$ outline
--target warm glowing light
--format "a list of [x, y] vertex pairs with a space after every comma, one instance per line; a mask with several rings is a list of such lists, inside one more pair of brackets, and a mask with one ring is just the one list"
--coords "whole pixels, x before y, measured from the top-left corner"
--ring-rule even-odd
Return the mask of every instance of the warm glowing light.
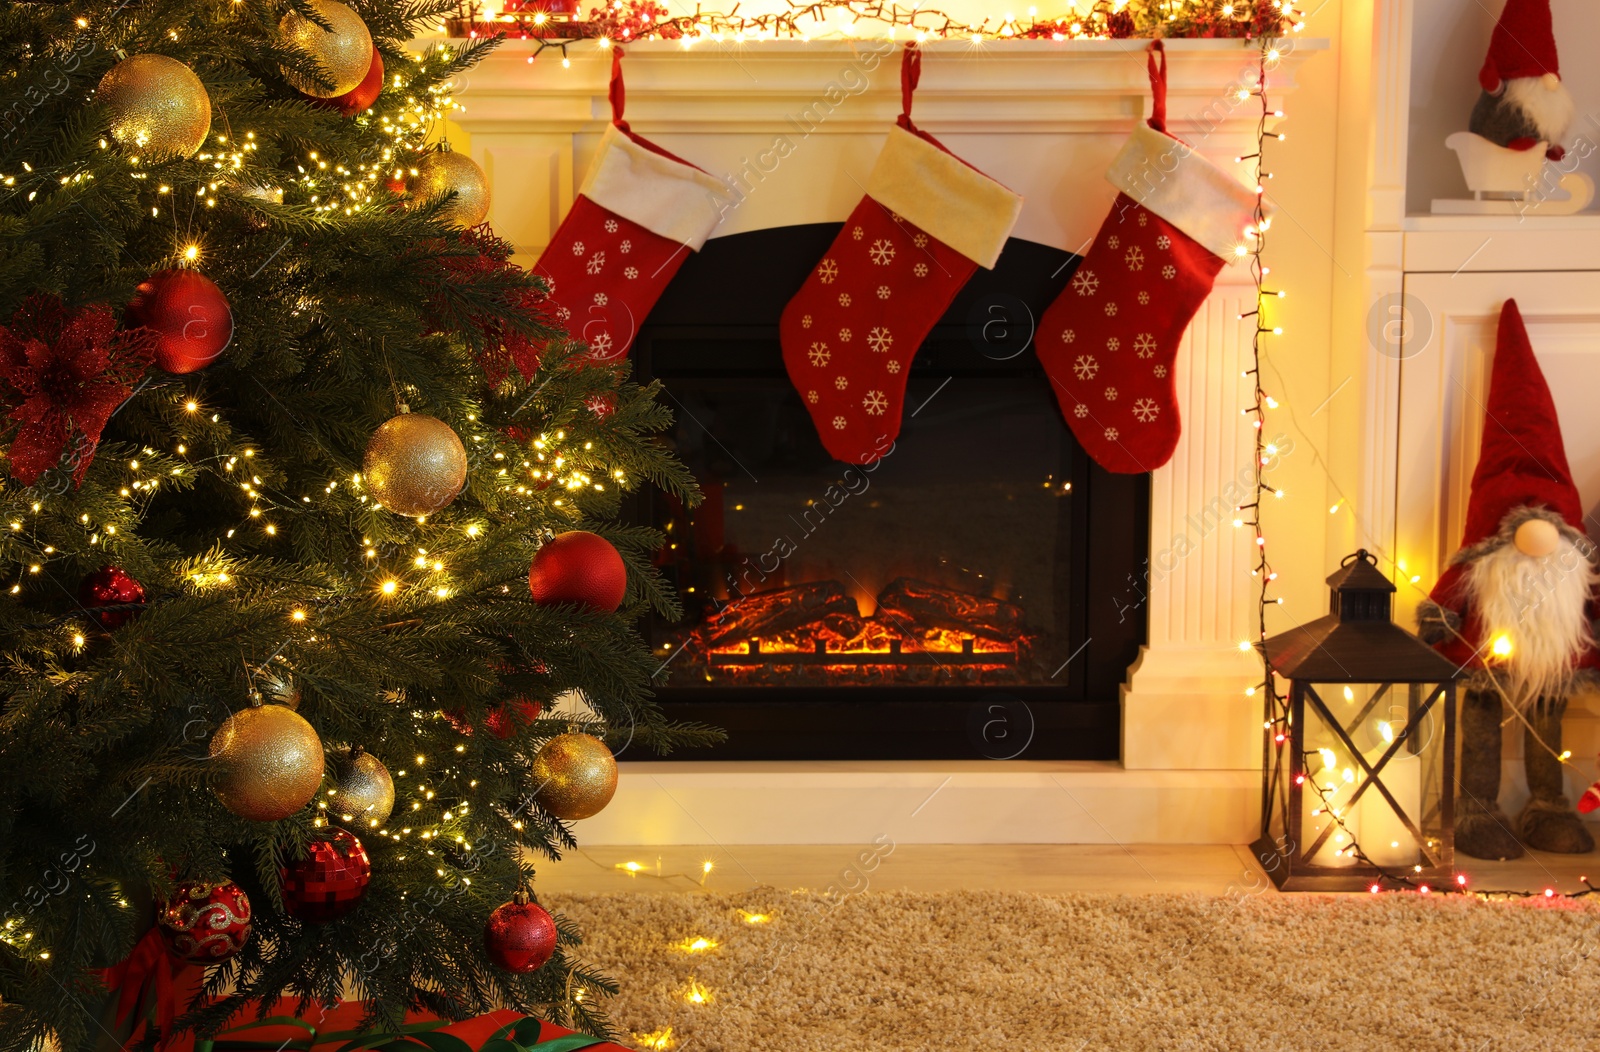
[[1507, 658], [1513, 653], [1513, 645], [1509, 635], [1502, 633], [1494, 638], [1490, 648], [1493, 656], [1502, 659]]
[[183, 256], [186, 261], [193, 262], [199, 257], [199, 247], [191, 244], [184, 249]]
[[1354, 701], [1355, 699], [1354, 693], [1351, 687], [1347, 685], [1343, 689], [1343, 696], [1346, 701]]
[[757, 925], [767, 923], [770, 919], [769, 915], [762, 913], [754, 912], [740, 911], [744, 921], [748, 924]]
[[379, 590], [386, 596], [395, 594], [398, 584], [394, 579], [384, 581]]
[[297, 622], [303, 622], [306, 618], [306, 612], [302, 609], [296, 609], [291, 612], [291, 619]]
[[702, 1005], [711, 1003], [714, 999], [712, 992], [696, 980], [691, 978], [683, 991], [683, 1000], [692, 1005]]
[[700, 953], [717, 949], [718, 943], [714, 940], [702, 936], [700, 937], [687, 938], [678, 943], [676, 948], [683, 952], [690, 953]]

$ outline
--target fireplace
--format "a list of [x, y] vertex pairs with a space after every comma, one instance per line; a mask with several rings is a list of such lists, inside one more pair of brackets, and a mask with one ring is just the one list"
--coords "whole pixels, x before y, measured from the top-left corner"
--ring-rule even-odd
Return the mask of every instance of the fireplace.
[[635, 512], [669, 536], [658, 563], [685, 603], [681, 621], [648, 623], [647, 635], [661, 662], [657, 696], [670, 715], [725, 726], [731, 740], [711, 753], [688, 749], [673, 756], [729, 759], [1117, 759], [1120, 685], [1145, 636], [1141, 591], [1148, 533], [1148, 476], [1112, 476], [1092, 464], [1070, 435], [1030, 346], [1032, 324], [1071, 275], [1077, 256], [1014, 239], [993, 272], [980, 272], [936, 327], [911, 366], [903, 429], [893, 449], [871, 468], [841, 464], [826, 454], [783, 366], [776, 328], [781, 309], [838, 231], [838, 224], [810, 224], [715, 238], [685, 264], [639, 334], [632, 357], [640, 380], [661, 380], [677, 420], [669, 440], [699, 480], [706, 500], [693, 510], [652, 495]]

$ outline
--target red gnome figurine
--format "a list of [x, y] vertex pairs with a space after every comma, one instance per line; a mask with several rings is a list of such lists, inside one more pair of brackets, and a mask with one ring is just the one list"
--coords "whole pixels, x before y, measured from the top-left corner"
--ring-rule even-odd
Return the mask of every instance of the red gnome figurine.
[[[1533, 353], [1516, 302], [1508, 299], [1501, 312], [1479, 459], [1472, 478], [1463, 541], [1419, 612], [1421, 638], [1464, 669], [1471, 669], [1461, 708], [1462, 751], [1455, 828], [1455, 849], [1475, 858], [1520, 858], [1524, 846], [1551, 852], [1582, 853], [1593, 850], [1594, 840], [1564, 792], [1560, 722], [1576, 680], [1592, 675], [1597, 663], [1591, 626], [1596, 582], [1595, 547], [1586, 535], [1579, 496], [1571, 476], [1551, 394]], [[1516, 708], [1525, 727], [1524, 761], [1531, 798], [1514, 825], [1499, 807], [1503, 701]]]

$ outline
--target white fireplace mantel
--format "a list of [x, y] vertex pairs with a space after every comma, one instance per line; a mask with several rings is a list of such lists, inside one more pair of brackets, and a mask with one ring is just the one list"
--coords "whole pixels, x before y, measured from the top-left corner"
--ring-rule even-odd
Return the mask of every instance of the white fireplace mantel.
[[[1120, 763], [984, 762], [772, 765], [626, 763], [616, 802], [579, 831], [589, 843], [864, 842], [880, 831], [874, 824], [942, 787], [897, 839], [942, 842], [1248, 841], [1260, 810], [1261, 709], [1245, 692], [1260, 670], [1237, 643], [1255, 635], [1249, 539], [1230, 523], [1251, 463], [1253, 437], [1241, 412], [1250, 390], [1241, 377], [1252, 328], [1238, 319], [1253, 293], [1243, 268], [1229, 268], [1191, 326], [1179, 356], [1178, 385], [1185, 434], [1169, 464], [1153, 473], [1150, 581], [1093, 601], [1091, 619], [1149, 615], [1149, 640], [1123, 691], [1123, 755]], [[715, 237], [786, 225], [842, 221], [859, 199], [876, 153], [900, 110], [898, 47], [883, 41], [784, 41], [747, 45], [650, 42], [626, 47], [627, 119], [635, 130], [721, 179], [736, 192]], [[1150, 102], [1143, 41], [928, 43], [913, 113], [919, 126], [1026, 199], [1014, 236], [1074, 252], [1086, 249], [1115, 193], [1102, 174]], [[611, 55], [592, 42], [569, 47], [570, 69], [552, 49], [530, 62], [532, 43], [510, 40], [460, 81], [458, 126], [492, 182], [491, 224], [531, 264], [563, 218], [610, 115], [607, 91]], [[1253, 83], [1258, 53], [1243, 40], [1169, 41], [1169, 128], [1211, 159], [1244, 173], [1234, 158], [1253, 152], [1259, 101], [1237, 95]], [[1274, 99], [1294, 89], [1294, 71], [1323, 41], [1292, 40], [1267, 82]]]

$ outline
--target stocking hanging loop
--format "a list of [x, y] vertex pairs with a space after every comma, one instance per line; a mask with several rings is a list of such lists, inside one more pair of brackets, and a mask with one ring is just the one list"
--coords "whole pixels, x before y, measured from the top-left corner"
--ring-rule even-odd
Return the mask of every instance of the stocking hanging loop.
[[619, 46], [612, 46], [613, 58], [608, 92], [612, 111], [612, 123], [623, 132], [631, 132], [624, 118], [625, 104], [625, 87], [621, 70], [621, 61], [624, 56], [624, 50]]
[[1160, 38], [1151, 41], [1148, 49], [1147, 64], [1152, 97], [1152, 114], [1148, 121], [1149, 128], [1166, 133], [1167, 89], [1167, 65], [1164, 47]]
[[920, 79], [921, 67], [921, 51], [915, 42], [907, 42], [903, 51], [901, 69], [902, 113], [898, 120], [899, 126], [909, 131], [916, 131], [911, 118], [913, 95]]

